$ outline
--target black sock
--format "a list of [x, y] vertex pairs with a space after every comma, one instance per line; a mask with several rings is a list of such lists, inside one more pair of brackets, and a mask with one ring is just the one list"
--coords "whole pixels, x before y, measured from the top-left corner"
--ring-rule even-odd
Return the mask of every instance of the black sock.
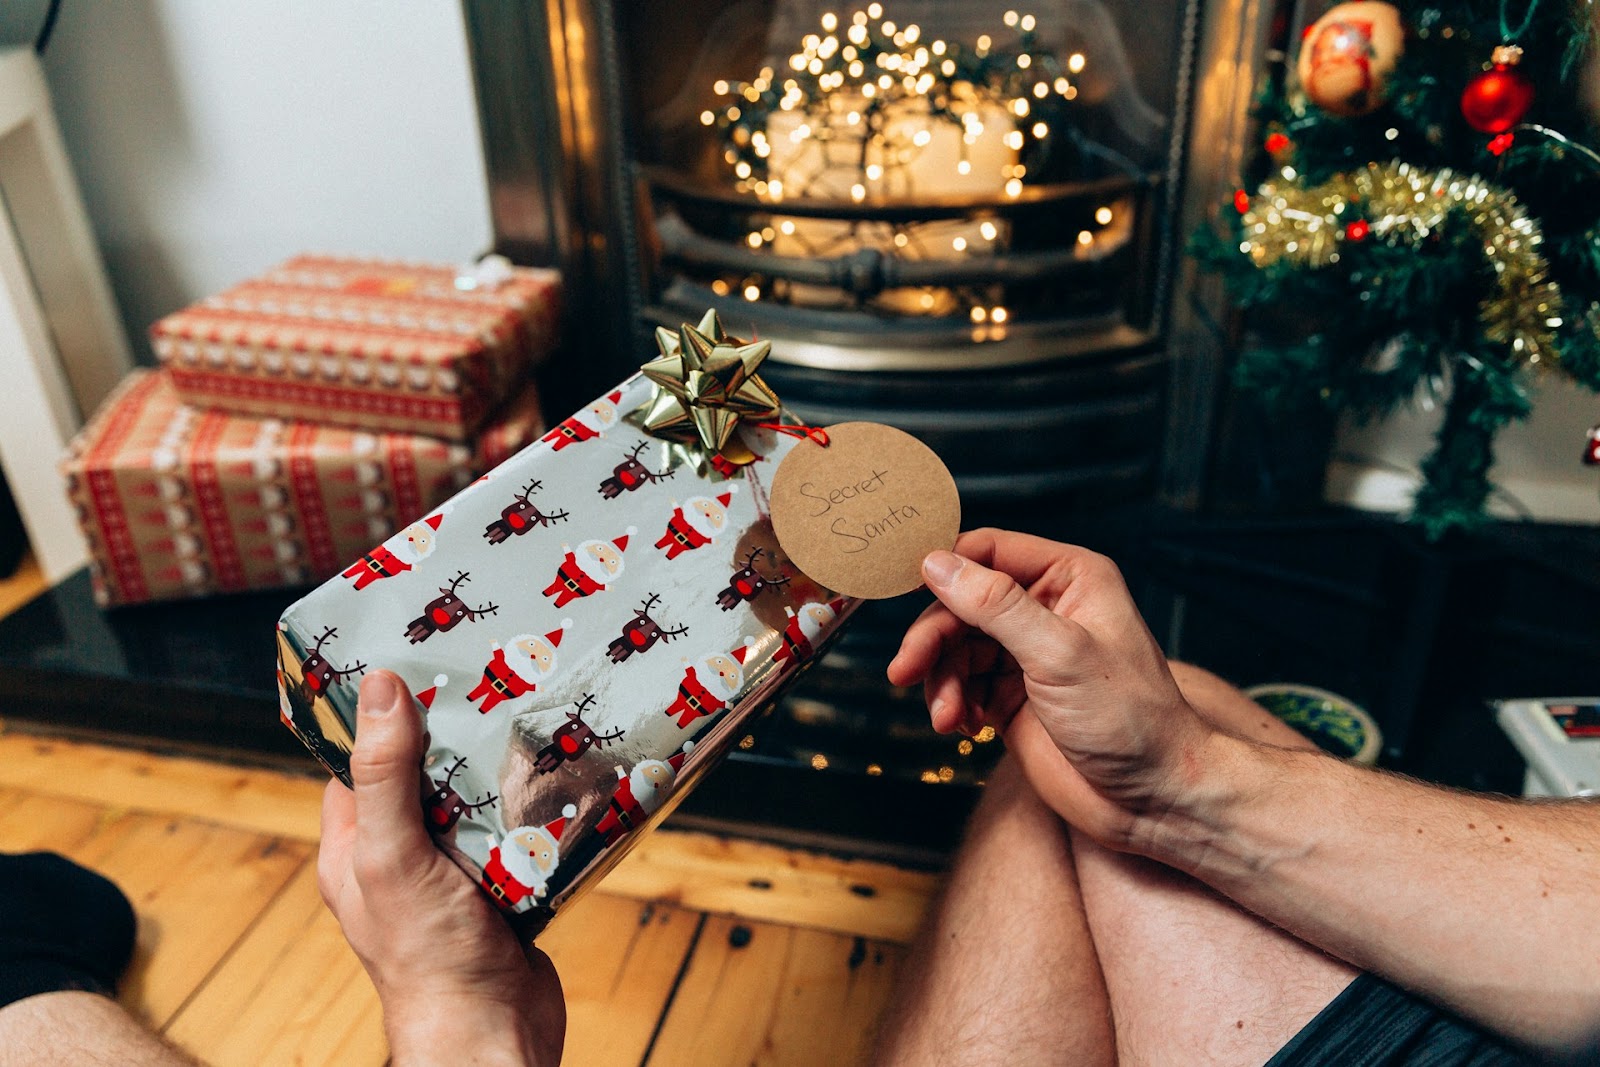
[[117, 981], [131, 959], [135, 938], [135, 915], [126, 897], [111, 881], [54, 853], [39, 852], [23, 854], [0, 854], [0, 1008], [34, 994], [64, 990], [82, 990], [114, 996]]

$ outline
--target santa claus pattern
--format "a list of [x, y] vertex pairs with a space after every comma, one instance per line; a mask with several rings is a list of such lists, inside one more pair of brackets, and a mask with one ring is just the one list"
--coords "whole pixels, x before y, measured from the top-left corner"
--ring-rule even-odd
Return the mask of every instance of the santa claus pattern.
[[664, 712], [670, 717], [675, 717], [679, 728], [686, 728], [697, 719], [722, 711], [742, 688], [744, 663], [755, 643], [753, 639], [731, 652], [711, 652], [687, 667], [679, 684], [677, 696]]
[[630, 525], [624, 535], [610, 541], [592, 540], [583, 542], [574, 550], [570, 545], [562, 544], [563, 558], [551, 583], [543, 592], [544, 596], [553, 598], [555, 607], [562, 608], [573, 600], [602, 592], [622, 575], [624, 564], [623, 554], [636, 528]]
[[504, 701], [516, 699], [537, 691], [539, 683], [547, 680], [555, 672], [557, 664], [557, 650], [567, 629], [571, 627], [571, 619], [563, 619], [559, 628], [542, 635], [520, 634], [510, 639], [507, 648], [496, 645], [476, 687], [467, 694], [468, 701], [476, 705], [480, 714], [487, 714]]
[[665, 531], [654, 547], [664, 550], [668, 560], [676, 559], [682, 553], [710, 545], [729, 525], [729, 506], [739, 486], [731, 484], [715, 497], [697, 496], [680, 506], [674, 501], [673, 511]]
[[367, 553], [343, 572], [343, 578], [353, 579], [355, 590], [363, 590], [377, 581], [410, 571], [434, 551], [435, 533], [439, 530], [443, 515], [437, 513], [407, 527]]
[[560, 423], [542, 438], [542, 442], [550, 445], [553, 451], [559, 451], [574, 443], [588, 441], [605, 436], [606, 430], [615, 425], [618, 419], [618, 404], [623, 394], [618, 390], [598, 399], [587, 408]]
[[695, 743], [684, 742], [681, 750], [664, 761], [652, 759], [642, 760], [627, 772], [617, 769], [619, 781], [609, 803], [607, 811], [595, 828], [607, 847], [615, 844], [629, 831], [642, 824], [660, 807], [674, 787], [677, 776]]
[[834, 623], [845, 604], [843, 597], [826, 602], [812, 602], [801, 605], [798, 609], [791, 607], [786, 608], [788, 619], [782, 634], [782, 644], [773, 654], [777, 661], [797, 664], [813, 658], [818, 641]]
[[549, 879], [559, 863], [560, 841], [568, 821], [577, 815], [576, 806], [568, 804], [563, 809], [560, 817], [542, 825], [519, 827], [510, 831], [502, 842], [496, 843], [490, 838], [489, 858], [484, 866], [481, 883], [494, 899], [504, 906], [515, 908], [526, 900], [545, 896]]
[[[337, 721], [353, 729], [355, 688], [341, 672], [381, 666], [398, 671], [416, 689], [436, 677], [456, 680], [428, 689], [425, 811], [440, 841], [502, 907], [519, 912], [559, 907], [611, 849], [625, 846], [740, 736], [745, 715], [770, 701], [837, 628], [850, 606], [787, 565], [765, 525], [765, 483], [795, 440], [766, 430], [750, 431], [748, 443], [767, 460], [726, 473], [644, 435], [627, 417], [649, 399], [650, 384], [636, 377], [466, 489], [436, 513], [375, 549], [285, 613], [282, 684], [295, 726], [336, 774], [347, 779], [348, 745], [315, 743]], [[594, 490], [629, 457], [649, 456], [651, 478], [629, 478], [615, 494]], [[338, 633], [319, 646], [316, 639], [331, 627]]]

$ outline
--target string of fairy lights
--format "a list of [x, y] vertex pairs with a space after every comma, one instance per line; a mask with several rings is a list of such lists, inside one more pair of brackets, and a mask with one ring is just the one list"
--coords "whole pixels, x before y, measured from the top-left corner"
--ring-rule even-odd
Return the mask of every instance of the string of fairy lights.
[[[857, 162], [857, 178], [845, 192], [856, 203], [893, 191], [892, 175], [908, 167], [935, 142], [937, 126], [946, 125], [960, 134], [953, 170], [961, 176], [973, 173], [973, 152], [1000, 113], [1011, 118], [1010, 128], [997, 130], [1000, 142], [1018, 157], [998, 174], [1004, 195], [1019, 196], [1033, 160], [1042, 162], [1054, 132], [1067, 122], [1069, 105], [1079, 94], [1074, 80], [1085, 68], [1086, 56], [1075, 52], [1063, 59], [1039, 44], [1036, 16], [1008, 10], [1002, 19], [1014, 38], [1002, 43], [986, 33], [969, 44], [941, 39], [925, 40], [918, 24], [898, 25], [875, 2], [843, 19], [831, 11], [820, 16], [820, 32], [806, 34], [781, 71], [766, 65], [751, 82], [719, 80], [712, 88], [727, 103], [701, 113], [701, 124], [717, 127], [724, 143], [723, 158], [733, 171], [737, 188], [776, 202], [788, 196], [817, 195], [810, 187], [826, 163], [841, 158], [831, 150], [842, 146]], [[776, 137], [821, 150], [811, 169], [776, 145]], [[781, 176], [773, 174], [775, 156], [792, 163]], [[783, 115], [795, 115], [795, 121], [773, 121]]]
[[[751, 250], [814, 258], [848, 254], [867, 248], [910, 260], [994, 255], [1011, 247], [1011, 225], [1000, 205], [1022, 196], [1026, 185], [1060, 180], [1079, 158], [1072, 122], [1087, 57], [1079, 51], [1061, 55], [1041, 42], [1036, 16], [1012, 10], [1003, 14], [1003, 27], [967, 42], [929, 36], [915, 23], [899, 24], [875, 2], [846, 15], [826, 12], [787, 56], [764, 66], [751, 81], [719, 80], [711, 87], [720, 102], [700, 114], [701, 125], [714, 129], [736, 189], [774, 207], [799, 199], [857, 205], [917, 203], [919, 197], [961, 196], [976, 205], [967, 219], [888, 221], [843, 211], [839, 218], [787, 217], [778, 211], [756, 219], [744, 239]], [[1011, 314], [993, 291], [971, 287], [922, 287], [873, 298], [879, 309], [903, 314], [968, 317], [976, 328], [1003, 327]], [[759, 275], [715, 279], [712, 291], [752, 301], [772, 297], [791, 303], [837, 301], [833, 294]], [[1131, 206], [1098, 204], [1077, 235], [1076, 249], [1086, 257], [1096, 255], [1109, 227], [1115, 239], [1125, 239]]]
[[[994, 727], [986, 725], [970, 738], [963, 738], [956, 743], [956, 754], [963, 759], [913, 772], [921, 783], [928, 784], [948, 784], [960, 778], [969, 781], [977, 778], [978, 785], [997, 757], [993, 752], [983, 753], [978, 747], [993, 741], [999, 736]], [[820, 751], [810, 754], [809, 763], [813, 770], [824, 771], [835, 767], [835, 760]], [[758, 738], [753, 734], [745, 734], [738, 743], [740, 750], [751, 751], [758, 745]], [[884, 766], [876, 762], [868, 762], [862, 768], [867, 776], [878, 777], [884, 775]], [[966, 764], [966, 758], [972, 756], [979, 751], [979, 758], [971, 764]]]

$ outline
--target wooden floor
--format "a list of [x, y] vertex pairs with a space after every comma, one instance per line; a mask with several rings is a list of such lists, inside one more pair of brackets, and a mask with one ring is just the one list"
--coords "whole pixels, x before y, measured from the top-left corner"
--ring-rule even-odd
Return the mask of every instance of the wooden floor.
[[[132, 899], [140, 921], [138, 953], [121, 997], [130, 1011], [209, 1064], [381, 1065], [387, 1057], [376, 994], [319, 898], [314, 873], [321, 783], [311, 778], [33, 736], [0, 724], [0, 851], [56, 850], [113, 878]], [[846, 1065], [864, 1062], [882, 1007], [936, 879], [924, 873], [667, 829], [648, 836], [599, 888], [566, 910], [540, 939], [563, 979], [569, 1010], [566, 1065]], [[18, 591], [14, 581], [0, 581], [0, 614]]]
[[9, 577], [0, 577], [0, 616], [4, 616], [42, 591], [47, 584], [35, 558], [31, 554], [24, 557], [15, 574]]

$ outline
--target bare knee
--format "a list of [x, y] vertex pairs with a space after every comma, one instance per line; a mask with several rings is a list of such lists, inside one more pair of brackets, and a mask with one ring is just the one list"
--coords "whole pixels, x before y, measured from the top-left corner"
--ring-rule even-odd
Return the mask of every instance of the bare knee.
[[1236, 687], [1205, 669], [1180, 661], [1169, 661], [1169, 668], [1184, 698], [1200, 716], [1219, 728], [1242, 737], [1285, 748], [1315, 749], [1315, 745], [1297, 731], [1272, 715]]
[[0, 1058], [9, 1067], [50, 1067], [63, 1063], [119, 1063], [132, 1067], [200, 1067], [198, 1062], [145, 1027], [116, 1002], [104, 996], [83, 991], [67, 990], [36, 995], [7, 1005], [0, 1013]]
[[1046, 824], [1064, 834], [1066, 824], [1040, 798], [1014, 755], [1006, 753], [986, 778], [982, 796], [969, 824], [968, 838], [998, 826], [1022, 826], [1036, 831]]

